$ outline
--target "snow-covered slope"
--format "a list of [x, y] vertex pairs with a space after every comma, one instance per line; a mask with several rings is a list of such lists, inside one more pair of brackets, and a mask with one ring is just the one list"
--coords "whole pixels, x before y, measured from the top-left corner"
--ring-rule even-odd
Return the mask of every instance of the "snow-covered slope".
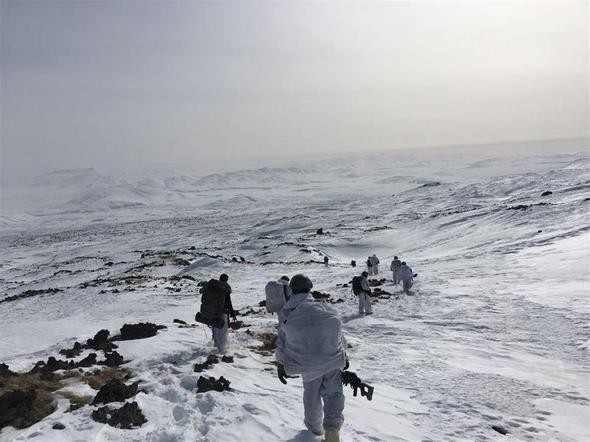
[[[259, 333], [273, 332], [277, 319], [258, 307], [265, 283], [284, 274], [307, 273], [317, 289], [343, 301], [334, 305], [341, 315], [350, 345], [351, 368], [376, 388], [371, 403], [348, 392], [342, 440], [583, 440], [589, 438], [589, 332], [590, 160], [589, 154], [467, 155], [385, 153], [359, 158], [336, 158], [291, 167], [242, 171], [200, 177], [159, 175], [129, 177], [90, 170], [57, 172], [4, 192], [0, 242], [3, 251], [0, 270], [0, 361], [19, 371], [29, 370], [35, 363], [106, 327], [114, 333], [126, 322], [149, 321], [169, 326], [150, 339], [122, 342], [119, 349], [144, 391], [135, 397], [149, 422], [135, 430], [120, 430], [91, 421], [92, 405], [70, 412], [62, 400], [56, 412], [26, 430], [3, 429], [1, 440], [94, 440], [318, 441], [302, 429], [301, 380], [291, 380], [285, 387], [276, 379], [271, 355], [258, 353]], [[206, 374], [229, 378], [233, 392], [197, 394], [194, 390], [198, 376], [191, 367], [212, 352], [209, 330], [203, 326], [181, 327], [171, 322], [175, 317], [192, 323], [198, 300], [197, 283], [224, 272], [230, 274], [235, 307], [250, 315], [240, 318], [249, 326], [231, 333], [233, 364], [218, 363]], [[358, 317], [354, 297], [346, 285], [372, 252], [381, 258], [383, 278], [394, 254], [408, 261], [418, 276], [413, 296], [397, 296], [401, 290], [388, 281], [381, 288], [395, 295], [375, 303], [373, 317]], [[508, 430], [506, 437], [491, 429], [494, 424]], [[60, 289], [46, 294], [26, 291]], [[51, 429], [58, 420], [66, 430]], [[326, 255], [331, 261], [327, 268], [321, 262]], [[354, 258], [360, 267], [349, 266]]]

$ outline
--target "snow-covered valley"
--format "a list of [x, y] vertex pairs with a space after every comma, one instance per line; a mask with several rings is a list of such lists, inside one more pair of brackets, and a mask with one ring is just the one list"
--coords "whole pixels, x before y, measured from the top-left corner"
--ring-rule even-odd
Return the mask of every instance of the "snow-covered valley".
[[[151, 322], [167, 326], [151, 338], [118, 342], [120, 354], [141, 390], [134, 398], [148, 421], [137, 429], [123, 430], [90, 419], [95, 406], [87, 404], [70, 411], [65, 389], [91, 401], [96, 392], [77, 377], [55, 395], [56, 411], [27, 429], [2, 428], [0, 440], [321, 441], [303, 427], [301, 379], [291, 379], [285, 387], [277, 380], [272, 353], [261, 347], [264, 333], [275, 332], [277, 319], [259, 306], [267, 280], [303, 272], [314, 281], [314, 289], [329, 294], [344, 323], [351, 369], [376, 388], [372, 402], [346, 391], [345, 423], [341, 433], [342, 441], [447, 440], [590, 440], [590, 216], [590, 154], [449, 154], [427, 155], [391, 152], [361, 157], [328, 159], [303, 165], [232, 172], [199, 177], [155, 174], [135, 177], [86, 170], [60, 171], [3, 188], [0, 222], [0, 361], [16, 372], [30, 371], [37, 361], [55, 355], [105, 328], [115, 335], [124, 323]], [[193, 324], [199, 301], [198, 282], [229, 273], [234, 307], [247, 315], [237, 317], [246, 324], [230, 333], [233, 363], [220, 362], [201, 374], [192, 369], [214, 351], [209, 328]], [[349, 283], [372, 252], [380, 258], [384, 295], [376, 300], [372, 317], [360, 317]], [[412, 296], [403, 295], [387, 270], [394, 254], [407, 261], [418, 274]], [[195, 393], [200, 374], [229, 379], [232, 391]], [[52, 429], [59, 421], [65, 429]]]

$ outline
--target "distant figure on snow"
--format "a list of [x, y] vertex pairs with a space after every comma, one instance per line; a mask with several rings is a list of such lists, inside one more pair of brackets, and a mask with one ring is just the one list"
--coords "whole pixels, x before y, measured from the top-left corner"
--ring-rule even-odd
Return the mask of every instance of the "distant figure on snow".
[[233, 309], [231, 298], [231, 294], [232, 290], [230, 285], [228, 283], [228, 275], [224, 273], [219, 277], [219, 281], [213, 280], [209, 281], [204, 288], [206, 290], [215, 290], [219, 291], [219, 295], [224, 295], [223, 320], [223, 326], [220, 328], [216, 327], [212, 327], [212, 331], [214, 344], [220, 354], [224, 354], [227, 350], [228, 338], [228, 330], [229, 318], [231, 315], [235, 321], [236, 317], [236, 313]]
[[398, 285], [399, 281], [398, 272], [401, 265], [401, 262], [396, 255], [394, 258], [392, 262], [391, 261], [390, 270], [392, 271], [393, 275], [393, 283]]
[[[371, 265], [369, 268], [369, 275], [377, 275], [378, 273], [378, 266], [380, 261], [379, 260], [375, 254], [374, 254], [368, 258], [371, 263]], [[372, 269], [372, 274], [371, 272]]]
[[325, 303], [314, 302], [309, 293], [313, 286], [311, 281], [306, 275], [298, 274], [291, 279], [290, 285], [293, 294], [282, 310], [283, 321], [278, 331], [276, 358], [278, 365], [277, 375], [280, 381], [286, 385], [288, 376], [301, 374], [303, 383], [304, 423], [308, 430], [317, 435], [325, 434], [325, 442], [339, 442], [339, 431], [343, 423], [344, 400], [341, 370], [349, 367], [345, 352], [346, 343], [341, 330], [341, 323], [334, 309]]
[[368, 257], [366, 263], [367, 267], [368, 275], [372, 275], [373, 274], [372, 265], [371, 257]]
[[409, 289], [413, 286], [413, 272], [411, 268], [407, 265], [404, 260], [399, 268], [398, 272], [398, 276], [399, 280], [403, 283], [403, 292], [407, 294], [409, 293]]
[[329, 262], [329, 260], [328, 256], [325, 256], [323, 260], [325, 265], [328, 266]]
[[364, 271], [360, 276], [354, 276], [352, 283], [352, 289], [354, 294], [358, 296], [359, 310], [359, 314], [362, 315], [366, 314], [368, 315], [372, 314], [372, 310], [370, 297], [371, 291], [367, 278], [368, 272]]

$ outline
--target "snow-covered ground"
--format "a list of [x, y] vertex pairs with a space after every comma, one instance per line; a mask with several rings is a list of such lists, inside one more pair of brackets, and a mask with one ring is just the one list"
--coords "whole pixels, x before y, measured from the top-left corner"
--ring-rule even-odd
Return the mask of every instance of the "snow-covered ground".
[[[144, 390], [135, 398], [149, 421], [137, 430], [122, 430], [91, 421], [92, 405], [68, 413], [67, 399], [60, 399], [54, 413], [26, 430], [3, 429], [0, 440], [297, 441], [321, 441], [303, 429], [301, 380], [293, 379], [284, 387], [276, 377], [271, 356], [258, 353], [256, 333], [275, 330], [276, 318], [258, 307], [267, 280], [302, 272], [309, 274], [317, 289], [345, 301], [334, 305], [343, 318], [352, 370], [376, 388], [373, 401], [347, 394], [342, 441], [447, 440], [590, 440], [590, 216], [590, 154], [481, 154], [464, 152], [451, 154], [385, 153], [361, 157], [327, 159], [302, 165], [231, 172], [201, 177], [160, 175], [130, 176], [86, 170], [59, 171], [3, 188], [0, 224], [0, 360], [16, 371], [27, 371], [37, 362], [107, 327], [113, 334], [126, 322], [151, 321], [169, 327], [150, 339], [121, 342], [119, 350]], [[192, 323], [199, 300], [197, 282], [223, 273], [229, 273], [235, 309], [256, 311], [240, 319], [250, 326], [231, 333], [231, 350], [236, 362], [215, 364], [206, 375], [230, 379], [233, 392], [196, 394], [193, 366], [213, 351], [210, 330], [203, 326], [181, 327], [172, 322], [175, 317]], [[360, 317], [350, 288], [341, 286], [362, 270], [362, 262], [373, 252], [381, 259], [381, 277], [390, 278], [389, 263], [395, 254], [407, 261], [418, 274], [412, 296], [396, 296], [376, 302], [372, 317]], [[26, 291], [50, 288], [63, 291], [7, 300]], [[388, 282], [380, 288], [398, 295], [401, 289]], [[88, 386], [72, 385], [79, 394], [93, 395]], [[492, 429], [494, 424], [510, 431], [505, 437]], [[170, 279], [173, 275], [189, 275], [197, 281]], [[52, 430], [55, 421], [65, 424], [65, 430]], [[325, 255], [331, 259], [328, 268], [321, 263]]]

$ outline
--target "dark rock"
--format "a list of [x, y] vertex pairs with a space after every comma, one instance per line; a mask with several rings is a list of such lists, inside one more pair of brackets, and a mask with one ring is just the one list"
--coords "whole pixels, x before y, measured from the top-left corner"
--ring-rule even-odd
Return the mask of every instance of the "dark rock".
[[101, 423], [106, 423], [114, 427], [117, 427], [123, 429], [129, 429], [140, 426], [147, 422], [147, 421], [141, 410], [136, 402], [124, 404], [120, 409], [112, 409], [107, 406], [100, 407], [92, 412], [92, 419]]
[[431, 181], [426, 183], [419, 187], [423, 188], [432, 187], [440, 186], [441, 184], [440, 182], [436, 181]]
[[356, 262], [355, 260], [351, 260], [351, 265], [352, 267], [356, 267]]
[[37, 395], [36, 391], [31, 389], [32, 390], [18, 390], [10, 391], [0, 396], [0, 429], [11, 424], [18, 419], [23, 419], [28, 420], [33, 411], [33, 402]]
[[554, 192], [550, 191], [544, 191], [541, 195], [542, 197], [551, 195]]
[[221, 361], [225, 363], [233, 363], [234, 361], [234, 360], [233, 356], [229, 355], [224, 355], [223, 357], [222, 355]]
[[242, 321], [237, 320], [229, 323], [229, 328], [231, 328], [233, 330], [237, 330], [247, 325]]
[[195, 278], [189, 275], [184, 275], [180, 278], [183, 279], [189, 280], [191, 281], [195, 281]]
[[27, 290], [20, 294], [6, 297], [1, 300], [0, 299], [0, 303], [7, 302], [19, 299], [31, 297], [46, 294], [53, 294], [64, 291], [57, 288], [47, 288], [49, 289]]
[[211, 377], [207, 378], [203, 376], [200, 376], [197, 382], [197, 393], [201, 393], [209, 391], [220, 391], [218, 392], [226, 391], [230, 391], [230, 381], [226, 379], [222, 376], [218, 379]]
[[57, 422], [59, 423], [55, 423], [52, 427], [52, 429], [59, 430], [64, 430], [66, 428], [64, 424]]
[[375, 287], [383, 285], [386, 281], [385, 277], [381, 279], [371, 279], [368, 281], [370, 287]]
[[121, 331], [121, 340], [127, 340], [142, 339], [154, 336], [157, 334], [157, 331], [166, 327], [162, 325], [158, 325], [151, 323], [140, 323], [136, 324], [124, 324], [120, 331]]
[[0, 377], [5, 377], [14, 376], [17, 374], [10, 370], [8, 365], [3, 363], [1, 363], [0, 366]]
[[187, 260], [182, 258], [176, 257], [172, 260], [172, 261], [174, 265], [179, 266], [185, 267], [190, 265], [190, 261]]
[[92, 405], [100, 404], [101, 403], [105, 404], [113, 402], [122, 402], [137, 394], [139, 381], [128, 386], [126, 385], [118, 379], [111, 379], [104, 385], [100, 389], [93, 400]]
[[508, 434], [508, 430], [505, 428], [501, 426], [497, 425], [493, 425], [491, 428], [495, 431], [503, 435], [504, 435]]
[[317, 291], [312, 291], [311, 294], [313, 298], [317, 300], [328, 299], [332, 296], [331, 295]]
[[[390, 293], [377, 287], [376, 289], [375, 287], [372, 294], [375, 296], [380, 296], [378, 297], [387, 296], [392, 296], [392, 293]], [[383, 298], [386, 299], [388, 298]]]
[[324, 264], [328, 264], [329, 263], [329, 259], [326, 255], [324, 258]]
[[109, 367], [115, 367], [120, 365], [123, 364], [124, 360], [123, 356], [118, 353], [118, 352], [115, 351], [111, 353], [105, 353], [105, 360], [100, 362], [101, 365], [105, 365]]
[[177, 323], [182, 325], [186, 325], [188, 324], [184, 321], [179, 319], [175, 319], [174, 318], [173, 323]]
[[89, 367], [97, 364], [97, 357], [96, 353], [90, 353], [88, 356], [77, 363], [77, 367]]
[[83, 349], [82, 345], [78, 342], [75, 342], [75, 343], [71, 349], [63, 349], [59, 351], [59, 354], [61, 354], [65, 356], [70, 359], [76, 357], [80, 355]]
[[317, 235], [322, 235], [324, 234], [323, 229], [324, 228], [319, 228], [316, 232]]
[[194, 365], [194, 372], [201, 372], [211, 367], [215, 364], [219, 363], [219, 360], [217, 356], [213, 355], [209, 355], [206, 360], [205, 362], [198, 364], [198, 363]]
[[59, 370], [69, 370], [77, 368], [77, 364], [73, 361], [69, 361], [57, 360], [53, 357], [49, 357], [47, 362], [43, 361], [38, 361], [30, 372], [31, 373], [50, 373]]
[[196, 250], [196, 247], [195, 246], [191, 246], [190, 245], [189, 250]]
[[103, 265], [109, 267], [114, 265], [115, 264], [111, 261], [107, 262]]
[[110, 343], [108, 338], [110, 334], [109, 330], [103, 329], [95, 334], [94, 338], [88, 339], [86, 343], [86, 347], [96, 350], [104, 350], [106, 349], [110, 351], [111, 347], [115, 348], [114, 344]]
[[260, 307], [265, 307], [266, 305], [266, 300], [263, 300], [259, 302], [258, 305]]

